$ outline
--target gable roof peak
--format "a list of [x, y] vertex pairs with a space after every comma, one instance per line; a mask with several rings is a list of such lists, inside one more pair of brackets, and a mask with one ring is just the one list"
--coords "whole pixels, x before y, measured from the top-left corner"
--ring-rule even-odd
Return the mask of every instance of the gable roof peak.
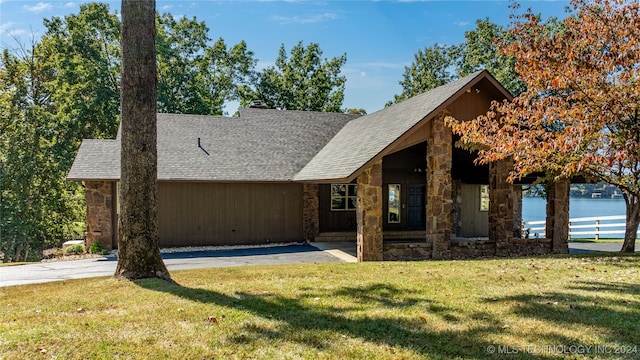
[[[426, 92], [351, 121], [341, 129], [331, 141], [295, 176], [294, 180], [304, 181], [323, 180], [350, 180], [364, 168], [366, 164], [384, 153], [396, 140], [416, 126], [425, 118], [429, 118], [442, 109], [468, 89], [483, 79], [487, 79], [508, 99], [510, 95], [487, 70], [481, 70]], [[351, 154], [347, 158], [342, 154]], [[334, 161], [341, 158], [340, 162]]]

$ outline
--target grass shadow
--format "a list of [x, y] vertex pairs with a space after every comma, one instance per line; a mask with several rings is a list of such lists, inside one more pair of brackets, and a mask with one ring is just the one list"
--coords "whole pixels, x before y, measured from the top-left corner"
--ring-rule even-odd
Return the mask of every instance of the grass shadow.
[[[343, 338], [354, 338], [387, 348], [391, 355], [395, 349], [401, 348], [425, 357], [450, 359], [455, 358], [473, 359], [504, 358], [504, 354], [493, 354], [486, 350], [496, 345], [486, 340], [490, 335], [505, 331], [503, 323], [487, 314], [472, 314], [479, 320], [473, 327], [458, 330], [453, 326], [444, 329], [435, 327], [422, 317], [408, 317], [402, 315], [402, 309], [411, 306], [423, 306], [425, 313], [432, 313], [448, 322], [457, 322], [456, 311], [445, 304], [425, 299], [409, 290], [383, 284], [376, 284], [360, 287], [340, 287], [321, 296], [328, 297], [351, 297], [357, 301], [349, 306], [350, 311], [329, 305], [309, 304], [309, 298], [315, 295], [307, 293], [299, 296], [284, 296], [270, 293], [258, 294], [238, 292], [231, 295], [206, 289], [188, 287], [156, 280], [141, 280], [135, 282], [143, 288], [171, 294], [191, 301], [247, 311], [263, 319], [274, 320], [280, 324], [276, 330], [253, 323], [245, 323], [240, 336], [232, 340], [241, 343], [250, 343], [262, 338], [296, 342], [319, 351], [334, 346], [340, 346]], [[368, 314], [356, 310], [369, 310], [372, 306], [399, 310], [392, 315]], [[547, 355], [519, 353], [517, 359], [540, 359], [553, 358]]]
[[[563, 328], [570, 328], [575, 325], [592, 329], [598, 332], [598, 337], [605, 343], [630, 348], [636, 348], [640, 345], [638, 336], [640, 329], [640, 303], [640, 284], [633, 284], [612, 282], [580, 281], [574, 285], [567, 287], [567, 291], [548, 292], [541, 294], [523, 294], [506, 296], [496, 299], [484, 299], [487, 303], [491, 302], [518, 303], [514, 308], [513, 313], [518, 316], [554, 323]], [[640, 354], [636, 353], [618, 354], [631, 358], [635, 358]], [[573, 339], [565, 344], [578, 344]], [[595, 344], [582, 344], [586, 346]]]

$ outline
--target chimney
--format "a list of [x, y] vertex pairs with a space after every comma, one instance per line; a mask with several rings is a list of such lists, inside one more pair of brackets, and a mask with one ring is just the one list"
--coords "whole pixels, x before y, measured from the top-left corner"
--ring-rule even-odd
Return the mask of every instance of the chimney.
[[260, 100], [252, 100], [249, 106], [249, 108], [266, 109], [268, 108], [266, 104], [265, 104]]

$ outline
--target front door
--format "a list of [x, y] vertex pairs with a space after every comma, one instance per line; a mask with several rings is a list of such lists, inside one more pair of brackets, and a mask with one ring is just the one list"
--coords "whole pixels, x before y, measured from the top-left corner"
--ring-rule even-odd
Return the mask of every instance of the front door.
[[408, 185], [408, 192], [407, 227], [410, 229], [425, 229], [425, 185]]

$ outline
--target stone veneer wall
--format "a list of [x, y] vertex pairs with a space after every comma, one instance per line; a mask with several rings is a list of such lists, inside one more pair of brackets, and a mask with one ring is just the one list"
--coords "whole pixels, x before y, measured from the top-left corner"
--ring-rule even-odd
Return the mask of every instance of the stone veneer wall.
[[87, 210], [86, 215], [87, 231], [86, 235], [87, 249], [95, 242], [99, 242], [103, 249], [112, 250], [113, 230], [113, 206], [115, 205], [113, 197], [113, 189], [114, 183], [107, 181], [87, 181], [85, 184], [85, 195]]
[[501, 160], [490, 164], [489, 169], [489, 227], [488, 231], [489, 239], [495, 242], [497, 256], [506, 256], [512, 254], [513, 248], [512, 240], [513, 240], [514, 229], [513, 186], [506, 180], [512, 167], [511, 161], [505, 160]]
[[357, 204], [356, 208], [357, 226], [357, 257], [358, 261], [383, 261], [382, 201], [382, 161], [380, 160], [373, 164], [359, 175], [357, 179]]
[[568, 253], [569, 221], [569, 211], [570, 181], [567, 179], [562, 179], [553, 181], [547, 183], [547, 191], [546, 228], [545, 232], [546, 238], [552, 243], [551, 250], [554, 253]]
[[318, 184], [305, 184], [303, 186], [303, 235], [305, 241], [314, 241], [319, 232], [319, 199], [318, 194], [319, 188]]
[[431, 259], [451, 259], [450, 241], [451, 237], [453, 204], [451, 171], [452, 167], [452, 134], [450, 129], [444, 125], [445, 112], [441, 112], [432, 121], [432, 135], [427, 144], [426, 199], [426, 242], [431, 244], [432, 254]]
[[417, 242], [413, 243], [385, 243], [383, 247], [383, 257], [384, 261], [417, 261], [430, 259], [432, 255], [432, 244], [425, 242]]
[[523, 193], [521, 185], [513, 185], [512, 189], [513, 205], [514, 212], [513, 225], [513, 235], [514, 239], [522, 239], [522, 195]]
[[462, 208], [463, 202], [461, 189], [462, 189], [462, 179], [453, 179], [452, 197], [453, 201], [452, 206], [452, 237], [459, 237], [462, 232]]
[[[495, 258], [496, 242], [488, 239], [467, 239], [459, 240], [457, 239], [452, 241], [451, 246], [452, 259], [467, 259], [490, 258]], [[384, 261], [415, 261], [428, 259], [432, 250], [430, 243], [415, 242], [417, 243], [384, 243]], [[509, 250], [509, 256], [526, 256], [547, 254], [551, 252], [551, 241], [547, 239], [516, 239], [511, 242], [511, 246]]]

